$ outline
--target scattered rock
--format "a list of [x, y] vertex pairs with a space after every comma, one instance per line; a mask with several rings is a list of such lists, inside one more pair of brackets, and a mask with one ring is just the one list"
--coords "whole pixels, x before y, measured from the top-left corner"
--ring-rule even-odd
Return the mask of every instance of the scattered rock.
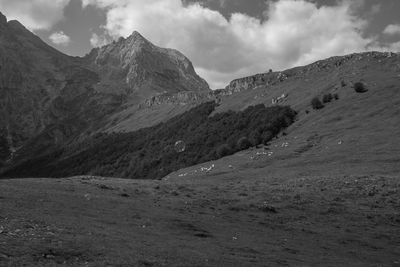
[[0, 259], [8, 259], [9, 257], [9, 256], [5, 254], [0, 252]]
[[212, 164], [211, 166], [207, 168], [208, 167], [202, 167], [201, 166], [200, 171], [205, 172], [203, 171], [208, 172], [209, 172], [215, 168], [215, 164]]
[[259, 210], [263, 212], [270, 213], [277, 213], [277, 212], [276, 208], [270, 205], [268, 205], [265, 201], [262, 206], [259, 207]]
[[99, 184], [101, 185], [97, 186], [101, 189], [108, 190], [112, 190], [115, 189], [111, 187], [103, 184]]
[[209, 238], [213, 236], [211, 235], [210, 234], [205, 232], [200, 232], [202, 233], [198, 233], [194, 234], [194, 236], [202, 238]]

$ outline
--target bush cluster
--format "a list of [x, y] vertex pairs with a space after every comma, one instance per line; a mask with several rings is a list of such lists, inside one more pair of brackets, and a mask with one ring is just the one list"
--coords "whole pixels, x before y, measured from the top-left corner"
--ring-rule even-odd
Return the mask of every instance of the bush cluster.
[[360, 82], [356, 82], [353, 86], [354, 90], [358, 93], [364, 93], [368, 91], [368, 90], [364, 84], [365, 83]]
[[0, 136], [0, 168], [4, 165], [5, 161], [9, 158], [10, 154], [10, 152], [7, 138], [5, 136], [1, 135]]
[[316, 110], [324, 108], [324, 106], [320, 99], [318, 97], [314, 97], [311, 101], [311, 105], [313, 109], [317, 109]]
[[[267, 108], [263, 105], [251, 106], [240, 112], [229, 111], [210, 116], [217, 105], [213, 102], [209, 102], [200, 105], [164, 123], [148, 128], [129, 133], [100, 134], [85, 142], [86, 146], [73, 146], [82, 147], [81, 151], [70, 151], [66, 148], [56, 150], [49, 154], [25, 162], [9, 171], [6, 175], [11, 176], [26, 176], [61, 177], [77, 175], [92, 174], [111, 177], [140, 178], [154, 179], [162, 177], [173, 171], [193, 165], [217, 159], [247, 148], [268, 142], [280, 132], [294, 121], [297, 112], [288, 107], [275, 106]], [[185, 150], [180, 153], [174, 148], [176, 142], [181, 140], [185, 143]]]
[[[337, 100], [339, 99], [339, 95], [337, 93], [333, 94], [329, 93], [324, 95], [323, 94], [322, 101], [317, 97], [315, 97], [311, 100], [311, 104], [312, 108], [317, 110], [320, 109], [324, 108], [325, 106], [324, 104], [330, 103], [333, 99]], [[306, 113], [308, 113], [307, 110]]]
[[340, 94], [336, 93], [334, 94], [333, 95], [333, 96], [335, 100], [339, 100], [339, 95]]
[[328, 94], [323, 95], [322, 100], [323, 103], [328, 103], [332, 101], [333, 97], [334, 96], [330, 93]]

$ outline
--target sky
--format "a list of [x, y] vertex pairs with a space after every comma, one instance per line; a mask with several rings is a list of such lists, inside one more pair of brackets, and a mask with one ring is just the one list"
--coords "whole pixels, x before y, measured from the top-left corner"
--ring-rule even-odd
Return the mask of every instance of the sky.
[[215, 89], [224, 87], [233, 79], [267, 71], [271, 69], [275, 71], [311, 63], [327, 57], [374, 50], [400, 52], [400, 0], [394, 0], [161, 0], [0, 0], [0, 10], [9, 20], [17, 19], [46, 42], [64, 53], [74, 56], [82, 56], [90, 52], [92, 48], [104, 45], [121, 36], [126, 37], [136, 30], [150, 41], [159, 46], [177, 49], [186, 55], [192, 62], [198, 74], [207, 80], [211, 88]]

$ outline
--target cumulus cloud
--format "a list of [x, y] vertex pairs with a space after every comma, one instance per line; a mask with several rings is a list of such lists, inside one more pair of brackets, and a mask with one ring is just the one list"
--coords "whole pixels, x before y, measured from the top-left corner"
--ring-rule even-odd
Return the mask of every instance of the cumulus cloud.
[[95, 33], [93, 33], [90, 39], [90, 44], [94, 47], [100, 47], [105, 45], [109, 43], [111, 41], [104, 35], [99, 35]]
[[394, 52], [392, 51], [399, 52], [400, 52], [400, 42], [398, 42], [390, 44], [388, 51]]
[[62, 31], [57, 31], [59, 32], [55, 32], [50, 35], [49, 38], [51, 41], [52, 42], [57, 45], [67, 46], [70, 42], [70, 37], [67, 35]]
[[7, 16], [8, 20], [17, 20], [19, 21], [30, 30], [50, 29], [52, 26], [63, 18], [63, 11], [64, 7], [68, 4], [70, 0], [0, 0], [0, 8], [1, 12]]
[[340, 55], [367, 50], [375, 41], [362, 35], [367, 22], [356, 16], [354, 10], [357, 6], [354, 1], [343, 0], [332, 6], [320, 6], [315, 3], [304, 0], [285, 0], [271, 1], [265, 6], [267, 20], [261, 20], [244, 14], [234, 13], [228, 20], [218, 12], [197, 4], [184, 5], [181, 0], [83, 0], [83, 5], [94, 5], [107, 11], [107, 21], [104, 27], [108, 35], [116, 39], [120, 36], [128, 37], [135, 29], [140, 32], [151, 41], [159, 46], [176, 48], [181, 51], [192, 60], [198, 73], [207, 80], [212, 88], [220, 88], [226, 85], [230, 80], [243, 76], [265, 71], [271, 68], [276, 70], [309, 63], [319, 59], [335, 55]]
[[389, 35], [400, 35], [400, 25], [398, 24], [391, 24], [389, 25], [384, 29], [383, 33]]
[[378, 14], [381, 10], [382, 8], [381, 4], [376, 4], [372, 6], [370, 12], [371, 16], [372, 15]]

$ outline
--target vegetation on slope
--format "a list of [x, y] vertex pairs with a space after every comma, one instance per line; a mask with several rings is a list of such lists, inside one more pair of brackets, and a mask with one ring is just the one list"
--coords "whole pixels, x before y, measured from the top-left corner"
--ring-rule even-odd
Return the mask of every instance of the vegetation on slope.
[[356, 92], [359, 93], [364, 93], [368, 91], [368, 90], [364, 84], [365, 83], [360, 82], [356, 82], [353, 87]]
[[7, 139], [2, 135], [0, 133], [0, 169], [4, 164], [4, 162], [8, 159], [10, 155], [9, 146]]
[[[194, 108], [161, 124], [129, 133], [99, 134], [91, 140], [74, 147], [59, 149], [40, 157], [26, 161], [7, 171], [3, 176], [16, 177], [61, 177], [85, 174], [140, 179], [153, 179], [162, 177], [173, 171], [196, 164], [216, 159], [253, 146], [268, 142], [282, 130], [294, 121], [296, 112], [289, 107], [276, 106], [267, 108], [263, 105], [251, 106], [242, 111], [236, 112], [230, 111], [209, 116], [214, 111], [217, 104], [209, 101]], [[83, 147], [76, 152], [77, 147]], [[174, 145], [179, 144], [179, 149]]]
[[311, 104], [312, 108], [317, 110], [320, 109], [324, 108], [325, 106], [324, 104], [330, 103], [333, 100], [337, 100], [339, 99], [339, 95], [337, 93], [333, 94], [329, 93], [328, 94], [324, 94], [322, 97], [322, 101], [318, 98], [320, 97], [315, 97], [311, 100]]

